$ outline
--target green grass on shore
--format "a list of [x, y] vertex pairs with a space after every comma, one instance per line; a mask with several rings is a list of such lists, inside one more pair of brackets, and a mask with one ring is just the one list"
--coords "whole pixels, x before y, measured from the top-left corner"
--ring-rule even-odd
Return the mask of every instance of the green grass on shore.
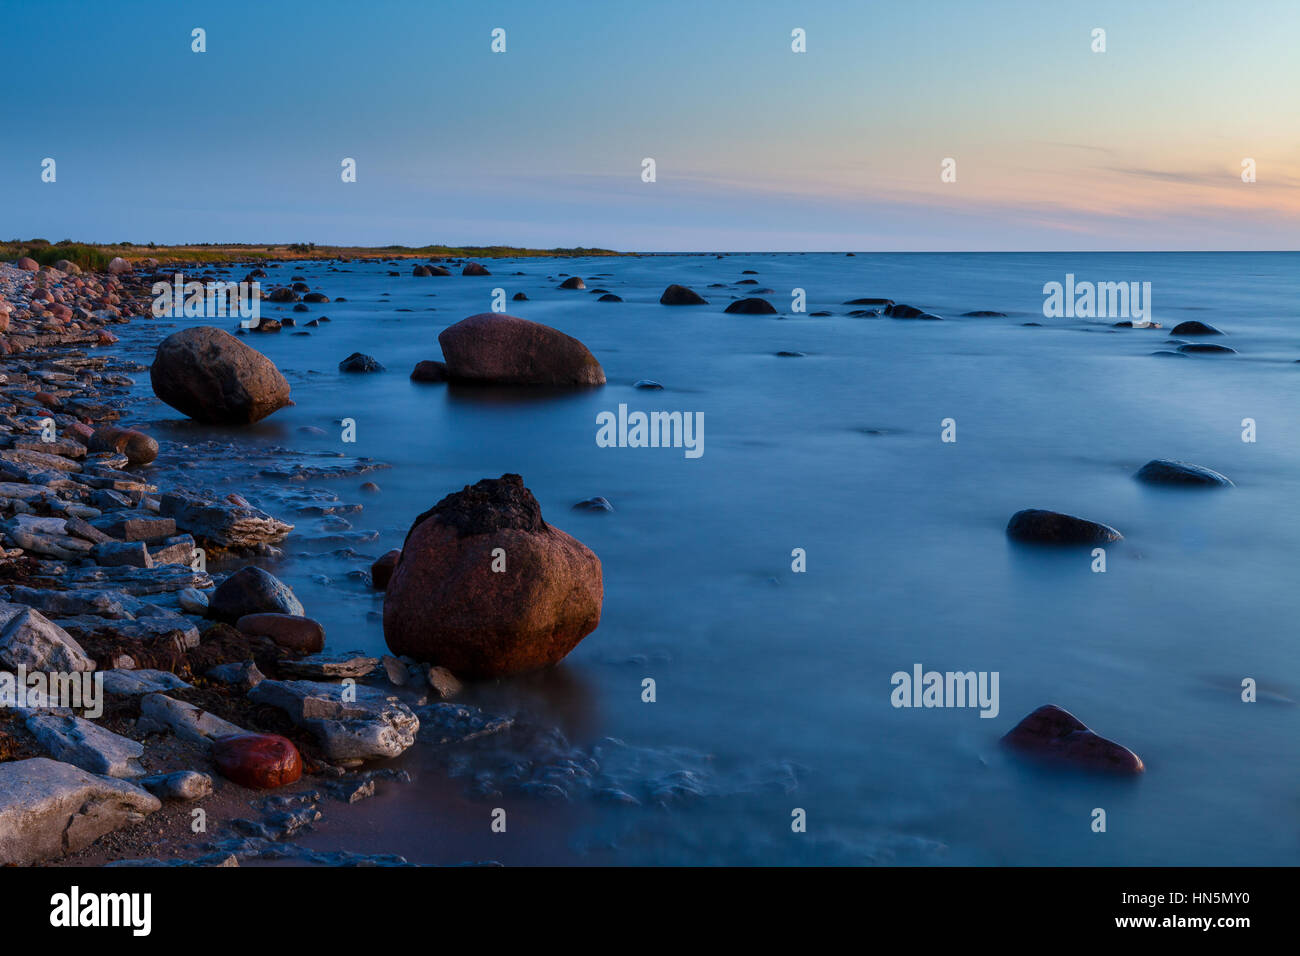
[[23, 256], [31, 257], [42, 265], [51, 265], [64, 258], [86, 269], [102, 271], [113, 257], [120, 257], [134, 262], [153, 257], [162, 263], [191, 262], [217, 263], [238, 260], [301, 260], [347, 258], [361, 259], [428, 258], [440, 257], [489, 259], [500, 258], [619, 256], [624, 254], [613, 250], [580, 247], [574, 248], [534, 249], [506, 246], [459, 246], [432, 245], [416, 247], [393, 245], [377, 247], [329, 246], [310, 243], [274, 244], [210, 244], [168, 245], [124, 243], [110, 244], [78, 243], [68, 239], [53, 244], [43, 239], [0, 241], [0, 260], [14, 260]]

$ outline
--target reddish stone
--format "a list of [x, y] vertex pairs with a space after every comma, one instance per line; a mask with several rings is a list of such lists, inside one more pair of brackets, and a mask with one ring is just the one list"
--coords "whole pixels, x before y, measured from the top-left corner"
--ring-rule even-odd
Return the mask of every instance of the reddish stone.
[[243, 734], [219, 738], [213, 743], [211, 755], [216, 768], [222, 775], [236, 783], [252, 789], [273, 789], [296, 782], [302, 776], [302, 759], [295, 745], [285, 737], [272, 734]]
[[103, 425], [95, 430], [89, 440], [87, 447], [91, 452], [114, 452], [126, 455], [131, 464], [139, 465], [148, 464], [156, 459], [159, 449], [157, 441], [147, 434], [134, 429], [125, 429], [110, 425]]
[[1119, 744], [1098, 735], [1067, 711], [1054, 705], [1044, 705], [1030, 714], [1003, 737], [1004, 743], [1020, 750], [1090, 769], [1132, 774], [1144, 772], [1144, 762], [1136, 754]]
[[[559, 661], [599, 624], [603, 593], [601, 564], [596, 555], [574, 538], [544, 522], [539, 504], [518, 475], [508, 474], [499, 479], [486, 479], [446, 497], [416, 520], [404, 543], [402, 556], [385, 591], [383, 622], [386, 642], [394, 654], [437, 663], [464, 679], [504, 677], [546, 667]], [[499, 548], [509, 557], [505, 571], [500, 570]]]
[[384, 591], [387, 587], [401, 554], [401, 549], [393, 549], [382, 556], [373, 563], [371, 569], [372, 585], [377, 589]]
[[261, 612], [242, 616], [236, 622], [236, 629], [247, 635], [268, 637], [279, 646], [292, 650], [307, 653], [318, 653], [324, 648], [325, 632], [323, 626], [314, 620], [304, 616], [270, 612]]

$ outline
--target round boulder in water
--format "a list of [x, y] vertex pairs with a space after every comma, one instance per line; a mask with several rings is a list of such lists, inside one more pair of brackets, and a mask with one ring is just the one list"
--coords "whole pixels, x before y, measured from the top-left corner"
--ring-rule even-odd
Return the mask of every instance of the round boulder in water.
[[1180, 335], [1223, 335], [1221, 331], [1214, 327], [1196, 320], [1190, 320], [1178, 324], [1171, 330], [1171, 334]]
[[386, 642], [394, 654], [435, 662], [463, 678], [494, 678], [532, 671], [558, 662], [598, 625], [603, 598], [602, 566], [596, 555], [571, 536], [545, 523], [538, 503], [519, 475], [507, 474], [498, 479], [486, 479], [442, 499], [434, 508], [418, 517], [409, 532], [386, 590], [382, 620]]
[[708, 304], [705, 299], [687, 287], [677, 284], [670, 284], [660, 298], [660, 304], [677, 306], [684, 305], [699, 305]]
[[339, 371], [347, 373], [367, 373], [384, 371], [384, 366], [372, 357], [359, 352], [355, 352], [339, 363]]
[[1232, 487], [1234, 483], [1227, 477], [1215, 471], [1195, 464], [1171, 460], [1152, 460], [1142, 467], [1136, 474], [1137, 479], [1146, 483], [1172, 485], [1208, 487]]
[[1026, 509], [1013, 514], [1006, 528], [1007, 535], [1015, 540], [1032, 543], [1071, 545], [1110, 543], [1121, 540], [1122, 536], [1117, 530], [1106, 525], [1071, 515], [1039, 509]]
[[575, 276], [571, 276], [560, 283], [558, 288], [568, 290], [582, 290], [586, 289], [586, 284], [582, 278]]
[[479, 313], [451, 326], [439, 334], [449, 378], [458, 382], [513, 385], [583, 386], [604, 385], [606, 380], [603, 369], [584, 344], [576, 339], [548, 326], [502, 313]]
[[730, 303], [723, 312], [729, 314], [770, 315], [779, 313], [769, 302], [761, 298], [745, 298]]
[[224, 331], [213, 327], [201, 326], [181, 330], [167, 337], [159, 346], [149, 372], [155, 395], [165, 403], [197, 421], [216, 424], [245, 424], [257, 422], [281, 408], [291, 405], [289, 383], [268, 358]]

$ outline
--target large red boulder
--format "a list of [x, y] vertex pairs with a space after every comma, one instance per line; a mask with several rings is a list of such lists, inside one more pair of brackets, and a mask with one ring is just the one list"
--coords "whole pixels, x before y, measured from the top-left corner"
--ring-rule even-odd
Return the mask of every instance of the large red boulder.
[[438, 336], [445, 357], [447, 375], [452, 381], [515, 385], [586, 386], [603, 385], [606, 381], [603, 369], [588, 349], [578, 340], [543, 324], [500, 313], [479, 313], [448, 327]]
[[218, 771], [233, 782], [252, 789], [273, 789], [293, 783], [301, 777], [302, 771], [301, 755], [293, 743], [283, 736], [271, 734], [239, 734], [219, 738], [212, 744], [211, 757]]
[[386, 590], [383, 619], [385, 638], [392, 652], [443, 666], [457, 675], [471, 679], [501, 677], [538, 669], [558, 662], [598, 625], [603, 598], [602, 565], [595, 554], [569, 535], [545, 523], [536, 500], [518, 475], [508, 474], [498, 479], [485, 479], [448, 496], [414, 521]]
[[169, 336], [159, 345], [150, 372], [152, 386], [159, 399], [193, 419], [207, 424], [247, 424], [259, 421], [281, 408], [291, 405], [289, 383], [268, 358], [222, 330], [213, 327], [202, 326], [183, 329]]

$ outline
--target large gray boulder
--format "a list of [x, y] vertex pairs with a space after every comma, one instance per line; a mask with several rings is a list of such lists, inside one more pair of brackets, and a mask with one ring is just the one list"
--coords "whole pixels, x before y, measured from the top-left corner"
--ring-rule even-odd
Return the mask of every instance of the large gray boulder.
[[0, 763], [0, 865], [26, 865], [79, 851], [107, 833], [139, 821], [162, 806], [159, 800], [144, 790], [124, 782], [97, 776], [68, 764], [44, 757]]

